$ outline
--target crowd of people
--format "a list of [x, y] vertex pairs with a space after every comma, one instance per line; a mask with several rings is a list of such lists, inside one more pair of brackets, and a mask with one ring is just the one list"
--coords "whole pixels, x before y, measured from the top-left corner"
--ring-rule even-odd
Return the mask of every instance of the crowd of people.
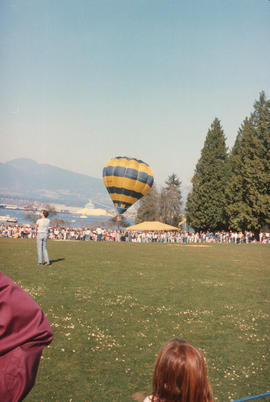
[[[72, 240], [95, 241], [123, 241], [139, 243], [180, 243], [184, 244], [195, 243], [233, 243], [237, 244], [248, 243], [257, 243], [252, 232], [227, 232], [223, 231], [214, 233], [210, 232], [173, 231], [141, 232], [111, 229], [105, 229], [100, 227], [94, 228], [80, 228], [58, 227], [49, 227], [48, 238], [52, 240]], [[35, 225], [21, 224], [2, 224], [0, 227], [0, 237], [17, 238], [26, 238], [35, 239], [37, 236]], [[259, 242], [265, 244], [270, 244], [270, 233], [264, 232], [260, 234]]]

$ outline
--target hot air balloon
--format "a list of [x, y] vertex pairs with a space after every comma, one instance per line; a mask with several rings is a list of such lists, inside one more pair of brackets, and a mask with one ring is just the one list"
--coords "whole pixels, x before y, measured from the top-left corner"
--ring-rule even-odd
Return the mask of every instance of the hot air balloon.
[[154, 181], [152, 169], [148, 164], [135, 158], [123, 157], [118, 156], [108, 161], [104, 167], [103, 172], [103, 180], [115, 207], [116, 207], [118, 214], [122, 214], [132, 205], [146, 194], [152, 187]]

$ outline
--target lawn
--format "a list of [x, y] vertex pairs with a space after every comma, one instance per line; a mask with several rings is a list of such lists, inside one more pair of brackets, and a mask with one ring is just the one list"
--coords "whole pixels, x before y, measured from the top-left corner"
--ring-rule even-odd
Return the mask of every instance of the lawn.
[[36, 241], [25, 239], [0, 239], [0, 269], [27, 291], [46, 313], [54, 332], [54, 342], [44, 350], [35, 386], [25, 401], [132, 401], [132, 396], [138, 392], [150, 393], [152, 372], [155, 359], [160, 347], [169, 339], [177, 337], [187, 340], [200, 348], [206, 356], [210, 380], [217, 401], [227, 401], [265, 392], [270, 392], [269, 370], [270, 348], [270, 245], [213, 245], [202, 247], [183, 245], [69, 241], [65, 242], [49, 241], [48, 246], [49, 254], [53, 264], [48, 267], [37, 267]]

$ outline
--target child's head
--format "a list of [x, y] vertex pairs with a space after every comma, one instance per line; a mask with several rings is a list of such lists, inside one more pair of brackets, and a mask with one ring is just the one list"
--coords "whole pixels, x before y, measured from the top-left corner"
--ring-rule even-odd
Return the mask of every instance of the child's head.
[[174, 401], [187, 402], [212, 402], [212, 391], [207, 376], [207, 370], [204, 357], [199, 350], [187, 342], [177, 339], [173, 339], [164, 345], [160, 352], [155, 365], [153, 380], [153, 401], [163, 401], [170, 402]]
[[47, 210], [42, 210], [42, 214], [46, 219], [48, 217], [49, 213]]

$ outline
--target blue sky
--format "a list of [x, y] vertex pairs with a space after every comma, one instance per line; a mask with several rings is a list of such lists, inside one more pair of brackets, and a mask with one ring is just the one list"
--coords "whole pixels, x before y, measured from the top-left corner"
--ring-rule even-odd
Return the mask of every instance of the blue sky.
[[97, 177], [102, 177], [102, 169], [107, 160], [118, 155], [137, 157], [151, 164], [157, 183], [162, 184], [169, 174], [175, 172], [185, 185], [190, 182], [208, 130], [215, 117], [220, 118], [229, 148], [233, 145], [239, 127], [244, 119], [252, 110], [254, 102], [262, 89], [270, 98], [270, 0], [60, 0], [0, 0], [0, 131], [1, 139], [0, 162], [23, 157]]

